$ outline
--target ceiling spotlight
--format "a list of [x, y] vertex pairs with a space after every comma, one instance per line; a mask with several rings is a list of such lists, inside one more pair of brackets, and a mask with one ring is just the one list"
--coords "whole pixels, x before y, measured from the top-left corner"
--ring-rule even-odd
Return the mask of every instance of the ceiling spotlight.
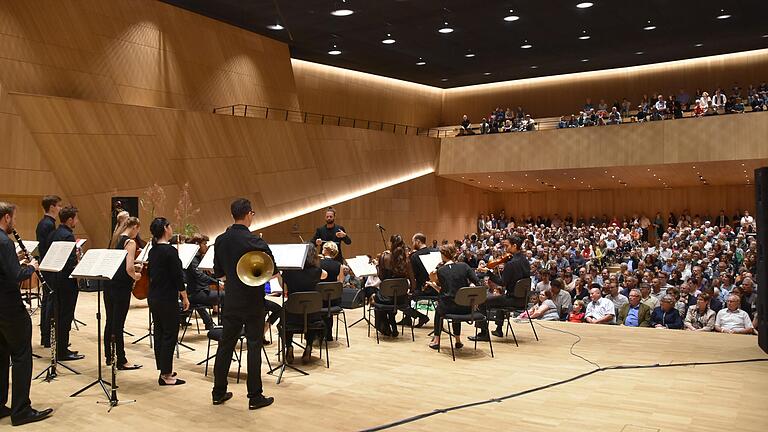
[[590, 7], [594, 6], [594, 3], [592, 2], [581, 2], [576, 5], [577, 8], [582, 9], [590, 8]]
[[418, 62], [417, 60], [416, 64], [417, 66], [421, 66], [426, 65], [426, 62], [420, 57]]
[[329, 49], [328, 54], [333, 55], [340, 55], [342, 52], [337, 46], [335, 43], [330, 50]]
[[647, 23], [647, 25], [643, 27], [643, 30], [649, 31], [653, 30], [657, 28], [656, 26], [652, 24], [650, 20], [648, 20]]
[[588, 58], [584, 58], [584, 59], [579, 60], [582, 62], [588, 62], [589, 60]]
[[452, 33], [455, 30], [449, 26], [447, 21], [444, 21], [443, 27], [442, 27], [439, 29], [438, 30], [439, 33], [446, 34]]
[[528, 42], [526, 39], [523, 44], [519, 47], [523, 49], [528, 49], [532, 48], [532, 44], [528, 43]]
[[448, 79], [446, 78], [442, 78], [441, 81], [444, 82], [448, 81]]
[[720, 11], [720, 14], [716, 17], [718, 20], [722, 20], [727, 19], [731, 17], [731, 15], [726, 13], [725, 12], [722, 8]]
[[583, 30], [581, 36], [579, 36], [579, 40], [587, 40], [591, 38], [591, 37], [589, 34], [588, 35], [586, 30]]
[[483, 75], [487, 76], [491, 75], [491, 72], [487, 72], [483, 73]]
[[387, 33], [387, 34], [386, 38], [381, 41], [384, 44], [393, 44], [397, 41], [396, 40], [392, 38], [390, 33]]
[[520, 17], [514, 14], [512, 9], [509, 10], [510, 15], [503, 17], [504, 21], [511, 22], [513, 22], [519, 20]]
[[464, 57], [471, 58], [475, 57], [475, 54], [472, 52], [468, 52], [464, 55], [466, 56]]
[[336, 7], [331, 11], [331, 15], [339, 17], [343, 17], [351, 15], [355, 12], [350, 9], [346, 3], [347, 0], [342, 0], [336, 3]]
[[539, 67], [535, 65], [533, 65], [529, 67], [532, 69], [536, 69]]
[[638, 51], [634, 53], [637, 55], [643, 55], [644, 53], [644, 51]]
[[768, 38], [768, 34], [765, 34], [760, 37], [764, 38]]
[[703, 45], [703, 43], [697, 43], [693, 46], [698, 47], [702, 47]]
[[284, 28], [281, 24], [277, 23], [270, 25], [267, 26], [268, 29], [277, 31], [281, 30], [285, 29]]

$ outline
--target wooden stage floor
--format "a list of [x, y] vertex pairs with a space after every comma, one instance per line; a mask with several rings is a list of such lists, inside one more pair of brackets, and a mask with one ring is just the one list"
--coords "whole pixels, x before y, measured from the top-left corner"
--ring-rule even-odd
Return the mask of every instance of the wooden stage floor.
[[[147, 341], [127, 346], [128, 360], [145, 365], [142, 370], [118, 372], [120, 399], [137, 399], [135, 404], [119, 406], [107, 414], [107, 406], [95, 403], [106, 399], [100, 389], [93, 388], [75, 399], [68, 396], [93, 380], [96, 375], [96, 348], [95, 293], [81, 293], [76, 316], [88, 325], [72, 332], [72, 348], [86, 354], [86, 360], [68, 363], [83, 374], [76, 376], [64, 370], [54, 383], [35, 381], [32, 386], [33, 407], [55, 407], [54, 417], [28, 428], [37, 431], [113, 431], [142, 430], [154, 432], [186, 430], [338, 431], [363, 430], [443, 408], [492, 399], [573, 377], [596, 368], [569, 353], [576, 336], [537, 326], [540, 341], [535, 341], [529, 324], [514, 324], [520, 346], [516, 348], [512, 340], [494, 340], [495, 359], [490, 357], [487, 344], [480, 344], [476, 353], [468, 343], [453, 363], [449, 349], [437, 354], [427, 347], [429, 329], [416, 329], [416, 343], [405, 337], [376, 344], [375, 337], [366, 337], [366, 327], [360, 324], [350, 329], [351, 349], [341, 342], [331, 343], [331, 368], [327, 370], [319, 360], [304, 369], [311, 373], [305, 377], [290, 372], [278, 387], [262, 361], [265, 394], [276, 397], [275, 405], [255, 412], [247, 409], [245, 381], [235, 384], [236, 362], [232, 366], [230, 388], [235, 398], [221, 406], [211, 406], [212, 375], [203, 376], [203, 366], [194, 365], [205, 357], [207, 337], [192, 330], [186, 339], [197, 351], [181, 350], [181, 358], [175, 361], [175, 370], [189, 383], [179, 387], [158, 387], [152, 351]], [[764, 431], [768, 425], [768, 362], [605, 371], [560, 386], [502, 401], [440, 414], [389, 429], [395, 431], [519, 430], [524, 431], [654, 431], [711, 430]], [[576, 333], [582, 338], [573, 351], [604, 367], [625, 364], [644, 365], [768, 358], [757, 346], [757, 337], [557, 323], [544, 324], [553, 328]], [[138, 336], [146, 333], [147, 303], [134, 300], [125, 329]], [[46, 356], [50, 352], [39, 346], [39, 332], [35, 329], [34, 352]], [[35, 374], [46, 366], [46, 359], [35, 360]], [[362, 308], [348, 313], [350, 323], [361, 315]], [[267, 349], [274, 362], [276, 348], [272, 345]], [[0, 420], [0, 427], [10, 424], [8, 418]]]

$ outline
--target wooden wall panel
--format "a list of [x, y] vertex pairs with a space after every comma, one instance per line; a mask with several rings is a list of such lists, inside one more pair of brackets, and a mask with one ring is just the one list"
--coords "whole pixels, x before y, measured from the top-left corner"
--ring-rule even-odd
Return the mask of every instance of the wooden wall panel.
[[9, 91], [59, 96], [89, 100], [210, 111], [213, 107], [242, 103], [298, 109], [298, 104], [288, 48], [285, 44], [157, 1], [145, 0], [104, 1], [100, 0], [4, 0], [0, 5], [0, 80]]
[[256, 226], [267, 226], [303, 213], [435, 171], [440, 140], [424, 137], [399, 135], [358, 129], [226, 116], [207, 113], [86, 101], [44, 96], [13, 94], [13, 101], [39, 147], [64, 186], [66, 193], [83, 211], [82, 221], [96, 244], [104, 244], [109, 233], [109, 195], [138, 195], [155, 182], [166, 189], [168, 200], [162, 214], [172, 217], [181, 187], [188, 181], [193, 202], [201, 211], [194, 221], [206, 235], [215, 236], [232, 222], [228, 214], [230, 200], [239, 196], [251, 198], [257, 211]]
[[765, 81], [768, 68], [768, 49], [640, 66], [503, 82], [449, 89], [444, 92], [441, 125], [455, 125], [459, 123], [463, 114], [468, 114], [473, 122], [477, 123], [497, 106], [503, 108], [521, 106], [535, 117], [550, 117], [577, 113], [589, 96], [595, 106], [600, 99], [605, 99], [608, 104], [626, 97], [636, 106], [644, 93], [651, 97], [654, 92], [662, 92], [666, 95], [677, 94], [680, 88], [685, 88], [690, 95], [699, 87], [712, 94], [717, 87], [723, 87], [728, 95], [735, 81], [743, 88], [744, 95], [749, 84], [757, 85]]
[[330, 66], [293, 59], [292, 63], [296, 87], [302, 110], [310, 112], [335, 115], [357, 119], [362, 119], [423, 127], [434, 127], [439, 123], [442, 106], [442, 89]]

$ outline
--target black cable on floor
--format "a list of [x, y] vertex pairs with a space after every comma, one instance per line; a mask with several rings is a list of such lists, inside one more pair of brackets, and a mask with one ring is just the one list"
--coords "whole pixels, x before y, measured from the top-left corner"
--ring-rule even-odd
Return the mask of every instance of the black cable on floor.
[[707, 362], [695, 362], [641, 365], [622, 365], [601, 367], [596, 363], [584, 357], [573, 352], [573, 347], [583, 339], [577, 334], [543, 325], [537, 322], [536, 324], [543, 328], [575, 336], [577, 340], [570, 346], [570, 354], [597, 367], [593, 370], [559, 381], [510, 394], [496, 398], [443, 408], [436, 409], [432, 411], [405, 418], [397, 421], [365, 429], [361, 432], [381, 431], [428, 418], [435, 415], [495, 403], [500, 403], [507, 400], [548, 389], [579, 380], [599, 372], [618, 370], [643, 369], [673, 367], [701, 366], [758, 362], [768, 362], [768, 358], [728, 360]]

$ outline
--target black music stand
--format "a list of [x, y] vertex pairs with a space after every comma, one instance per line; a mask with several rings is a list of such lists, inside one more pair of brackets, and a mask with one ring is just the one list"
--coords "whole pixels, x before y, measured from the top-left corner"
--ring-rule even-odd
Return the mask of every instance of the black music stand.
[[75, 397], [87, 390], [96, 385], [100, 385], [106, 396], [110, 399], [110, 392], [107, 388], [111, 386], [103, 379], [101, 358], [102, 352], [102, 336], [101, 313], [101, 291], [102, 281], [97, 280], [95, 284], [96, 285], [97, 299], [97, 310], [96, 314], [97, 326], [97, 374], [97, 379], [76, 392], [70, 395], [70, 397]]

